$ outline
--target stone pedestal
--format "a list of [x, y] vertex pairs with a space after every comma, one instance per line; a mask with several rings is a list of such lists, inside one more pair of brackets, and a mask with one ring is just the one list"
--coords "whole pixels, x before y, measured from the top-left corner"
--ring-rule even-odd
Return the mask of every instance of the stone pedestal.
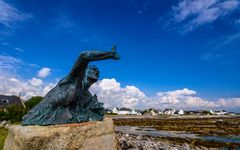
[[4, 150], [118, 150], [119, 148], [118, 142], [113, 129], [113, 123], [111, 118], [106, 118], [102, 121], [92, 122], [79, 123], [75, 124], [69, 124], [49, 126], [29, 126], [13, 125], [9, 127], [9, 132], [4, 145]]

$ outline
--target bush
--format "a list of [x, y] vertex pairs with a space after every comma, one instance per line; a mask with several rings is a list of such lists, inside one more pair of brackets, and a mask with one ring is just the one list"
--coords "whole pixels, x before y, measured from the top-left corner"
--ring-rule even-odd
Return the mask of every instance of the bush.
[[24, 109], [24, 107], [17, 105], [11, 105], [7, 107], [5, 111], [5, 116], [3, 120], [8, 120], [12, 123], [20, 122], [23, 116], [27, 113], [26, 109]]
[[11, 105], [5, 108], [0, 110], [0, 121], [7, 120], [11, 122], [12, 123], [22, 122], [21, 121], [23, 116], [36, 105], [42, 100], [42, 97], [38, 96], [36, 96], [29, 99], [29, 100], [25, 102], [26, 108], [26, 110], [23, 106], [17, 105]]
[[210, 111], [205, 110], [201, 113], [204, 115], [211, 115]]

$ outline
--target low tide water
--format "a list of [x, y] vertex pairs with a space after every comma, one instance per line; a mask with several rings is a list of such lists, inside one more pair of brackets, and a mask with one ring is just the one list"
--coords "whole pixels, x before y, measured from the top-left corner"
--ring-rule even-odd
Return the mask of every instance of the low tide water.
[[193, 139], [198, 139], [208, 141], [222, 142], [235, 143], [240, 144], [240, 135], [233, 135], [225, 137], [213, 136], [203, 136], [183, 131], [170, 131], [156, 130], [155, 128], [149, 127], [131, 126], [116, 126], [115, 129], [116, 131], [121, 132], [127, 134], [142, 135], [156, 137], [174, 138]]

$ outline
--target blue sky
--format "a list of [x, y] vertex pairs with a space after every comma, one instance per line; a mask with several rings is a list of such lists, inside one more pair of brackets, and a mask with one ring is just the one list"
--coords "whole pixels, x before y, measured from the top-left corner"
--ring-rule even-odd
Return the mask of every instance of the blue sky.
[[[42, 87], [40, 91], [50, 84], [54, 84], [68, 73], [79, 54], [84, 50], [110, 50], [113, 44], [117, 45], [118, 51], [121, 56], [121, 60], [117, 61], [108, 60], [94, 63], [101, 71], [101, 80], [108, 79], [115, 83], [121, 83], [120, 88], [127, 90], [128, 85], [133, 86], [149, 98], [157, 97], [157, 93], [183, 91], [193, 91], [185, 95], [201, 98], [206, 101], [215, 101], [233, 99], [237, 99], [234, 104], [238, 103], [240, 108], [240, 79], [239, 41], [240, 37], [240, 0], [174, 0], [170, 1], [148, 0], [104, 0], [100, 1], [94, 0], [83, 0], [59, 1], [55, 0], [49, 1], [41, 0], [0, 0], [0, 76], [5, 79], [18, 80], [21, 84], [29, 82]], [[0, 91], [8, 93], [15, 92], [15, 94], [24, 93], [22, 87], [12, 89], [17, 85], [6, 83]], [[32, 95], [36, 94], [31, 89], [27, 89]]]

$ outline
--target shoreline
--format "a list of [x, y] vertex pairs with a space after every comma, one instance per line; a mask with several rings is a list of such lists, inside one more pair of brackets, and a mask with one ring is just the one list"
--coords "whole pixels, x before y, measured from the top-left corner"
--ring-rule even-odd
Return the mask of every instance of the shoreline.
[[[233, 142], [240, 139], [240, 116], [200, 116], [192, 115], [190, 116], [113, 116], [114, 123], [116, 132], [119, 138], [120, 143], [124, 146], [124, 143], [135, 148], [139, 146], [139, 143], [144, 143], [147, 145], [155, 145], [155, 147], [162, 149], [162, 146], [169, 147], [174, 147], [178, 149], [183, 149], [187, 147], [190, 149], [203, 149], [214, 148], [218, 149], [225, 148], [240, 148], [240, 142]], [[176, 136], [177, 133], [182, 133], [190, 135], [195, 135], [202, 138], [187, 138], [187, 136]], [[165, 136], [156, 132], [168, 132], [175, 136]], [[117, 127], [126, 127], [126, 130], [116, 130]], [[236, 138], [231, 141], [228, 140], [232, 137]], [[141, 128], [133, 130], [134, 126], [135, 127]], [[143, 139], [138, 137], [144, 137]], [[132, 127], [128, 129], [128, 127]]]

